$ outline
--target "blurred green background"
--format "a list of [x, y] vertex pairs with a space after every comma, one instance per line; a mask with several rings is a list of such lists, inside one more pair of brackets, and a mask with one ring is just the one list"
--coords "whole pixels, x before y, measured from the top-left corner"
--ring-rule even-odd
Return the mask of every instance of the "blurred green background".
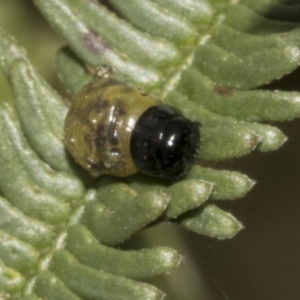
[[[232, 202], [217, 203], [233, 214], [247, 227], [231, 240], [221, 241], [206, 238], [167, 224], [150, 228], [134, 237], [124, 248], [138, 248], [153, 245], [165, 245], [177, 249], [184, 257], [182, 264], [171, 275], [157, 278], [151, 282], [168, 294], [165, 300], [224, 300], [300, 300], [300, 150], [300, 120], [282, 124], [274, 124], [281, 128], [288, 138], [284, 146], [276, 152], [263, 154], [255, 152], [245, 157], [220, 163], [209, 163], [212, 168], [240, 171], [258, 182], [245, 198]], [[56, 75], [54, 59], [55, 51], [63, 45], [63, 41], [55, 34], [43, 19], [30, 0], [0, 0], [0, 27], [15, 37], [27, 51], [33, 64], [52, 86], [63, 92], [63, 88]], [[300, 72], [298, 71], [265, 88], [281, 88], [287, 90], [300, 90]], [[11, 101], [11, 90], [6, 80], [0, 72], [0, 93], [2, 101]]]

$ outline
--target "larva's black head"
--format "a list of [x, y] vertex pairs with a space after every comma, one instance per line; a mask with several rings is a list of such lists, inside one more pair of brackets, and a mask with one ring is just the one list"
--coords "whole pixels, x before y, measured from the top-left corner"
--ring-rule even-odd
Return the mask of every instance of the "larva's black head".
[[186, 174], [192, 166], [195, 160], [200, 141], [199, 124], [192, 121], [182, 116], [182, 114], [173, 108], [165, 105], [158, 105], [150, 108], [145, 111], [138, 120], [132, 133], [131, 142], [131, 154], [134, 162], [141, 172], [154, 176], [162, 177], [168, 180], [177, 180]]

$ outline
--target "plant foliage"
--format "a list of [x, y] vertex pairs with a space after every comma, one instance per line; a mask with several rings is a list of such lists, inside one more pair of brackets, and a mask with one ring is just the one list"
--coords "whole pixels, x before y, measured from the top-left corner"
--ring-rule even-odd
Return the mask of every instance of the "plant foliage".
[[[169, 186], [160, 181], [138, 175], [125, 180], [103, 177], [96, 181], [78, 167], [66, 151], [63, 142], [63, 123], [69, 106], [41, 77], [30, 63], [25, 52], [14, 39], [0, 31], [0, 61], [3, 71], [11, 84], [15, 102], [13, 106], [0, 102], [0, 191], [0, 283], [1, 299], [53, 300], [100, 299], [112, 300], [123, 299], [147, 300], [162, 299], [164, 294], [154, 287], [140, 281], [169, 272], [179, 264], [181, 257], [175, 250], [163, 246], [135, 251], [125, 251], [112, 247], [128, 239], [136, 232], [156, 220], [171, 221], [197, 233], [221, 239], [233, 237], [242, 227], [241, 223], [229, 214], [207, 200], [233, 200], [243, 196], [253, 187], [253, 181], [243, 174], [224, 170], [220, 171], [195, 165], [186, 179]], [[110, 0], [106, 1], [84, 0], [32, 0], [50, 24], [65, 40], [67, 47], [57, 53], [57, 65], [61, 78], [72, 96], [92, 78], [85, 65], [93, 68], [106, 63], [114, 67], [116, 78], [159, 96], [166, 103], [179, 109], [188, 117], [201, 123], [201, 146], [199, 150], [199, 160], [220, 160], [243, 156], [254, 150], [269, 151], [278, 149], [286, 139], [279, 129], [258, 122], [291, 120], [300, 116], [300, 94], [296, 92], [272, 91], [260, 87], [295, 70], [300, 62], [300, 29], [299, 16], [300, 4], [295, 0], [245, 0], [228, 2], [224, 0], [132, 0], [128, 1]]]

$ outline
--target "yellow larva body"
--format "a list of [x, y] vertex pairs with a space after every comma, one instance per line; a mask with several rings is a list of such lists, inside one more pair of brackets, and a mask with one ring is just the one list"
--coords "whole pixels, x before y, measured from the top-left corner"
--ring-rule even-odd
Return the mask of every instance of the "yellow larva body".
[[110, 76], [102, 76], [86, 86], [75, 96], [65, 121], [65, 144], [68, 149], [77, 162], [94, 176], [106, 174], [122, 177], [131, 175], [138, 171], [131, 156], [130, 149], [130, 142], [131, 134], [136, 123], [141, 114], [151, 107], [160, 104], [159, 100], [153, 97], [114, 79]]

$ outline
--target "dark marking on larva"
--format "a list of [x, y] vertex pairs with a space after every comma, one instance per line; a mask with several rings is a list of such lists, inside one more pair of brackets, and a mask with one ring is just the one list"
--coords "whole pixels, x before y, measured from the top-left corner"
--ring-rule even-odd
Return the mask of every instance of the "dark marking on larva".
[[140, 92], [140, 95], [144, 97], [149, 95], [145, 92]]
[[214, 87], [215, 93], [216, 91], [219, 95], [224, 96], [229, 96], [233, 94], [233, 90], [222, 86], [216, 86]]
[[109, 104], [108, 100], [102, 99], [101, 98], [93, 104], [91, 110], [95, 110], [95, 111], [100, 113], [101, 112], [106, 108], [107, 108]]
[[115, 105], [116, 109], [116, 114], [119, 115], [125, 115], [126, 113], [125, 108], [124, 110], [124, 105], [122, 101], [120, 101]]
[[149, 94], [145, 92], [145, 91], [140, 88], [137, 88], [137, 89], [139, 92], [141, 96], [149, 96]]
[[104, 171], [106, 168], [103, 162], [104, 161], [96, 162], [91, 159], [92, 158], [87, 157], [86, 159], [87, 165], [91, 166], [90, 167], [89, 170], [92, 171], [96, 171], [96, 172], [100, 171]]
[[98, 125], [96, 130], [100, 133], [103, 133], [105, 131], [106, 127], [106, 125], [102, 123], [101, 123], [99, 124]]
[[[105, 145], [107, 141], [107, 137], [105, 133], [105, 125], [101, 124], [99, 124], [96, 129], [97, 130], [94, 130], [91, 136], [92, 143], [94, 144], [97, 149], [101, 149], [101, 148], [105, 147]], [[104, 126], [104, 128], [102, 127]]]
[[90, 51], [93, 53], [103, 55], [109, 48], [109, 50], [113, 48], [105, 41], [101, 38], [95, 30], [91, 29], [89, 29], [88, 32], [84, 33], [83, 38], [84, 43], [88, 49]]

